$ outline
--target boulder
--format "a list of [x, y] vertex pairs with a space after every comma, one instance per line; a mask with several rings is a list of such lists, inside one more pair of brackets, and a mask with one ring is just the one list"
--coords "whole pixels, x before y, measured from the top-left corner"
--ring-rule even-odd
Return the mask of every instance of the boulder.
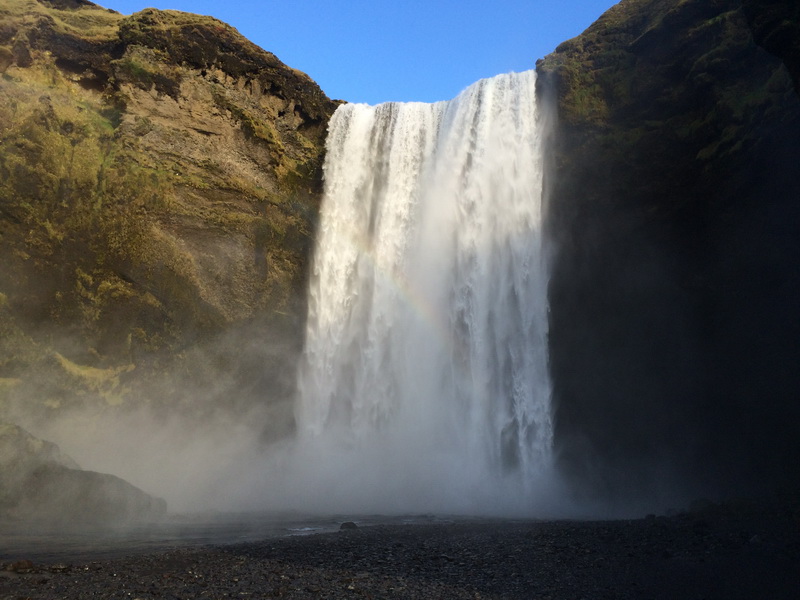
[[116, 476], [82, 470], [53, 443], [38, 439], [20, 427], [9, 423], [0, 422], [0, 520], [35, 521], [55, 525], [76, 525], [113, 526], [141, 520], [156, 520], [167, 512], [165, 500], [155, 498]]

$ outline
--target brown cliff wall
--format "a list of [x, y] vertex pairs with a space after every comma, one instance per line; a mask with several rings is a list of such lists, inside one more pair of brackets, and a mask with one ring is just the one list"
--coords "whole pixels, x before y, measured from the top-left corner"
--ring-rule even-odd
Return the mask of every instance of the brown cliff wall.
[[0, 409], [32, 401], [45, 413], [72, 404], [105, 406], [128, 402], [195, 403], [200, 396], [215, 402], [251, 403], [274, 397], [285, 402], [292, 396], [294, 363], [301, 344], [306, 273], [318, 208], [326, 123], [335, 106], [309, 78], [243, 38], [234, 29], [210, 17], [149, 9], [128, 17], [86, 2], [11, 1], [3, 3], [0, 35], [0, 289]]

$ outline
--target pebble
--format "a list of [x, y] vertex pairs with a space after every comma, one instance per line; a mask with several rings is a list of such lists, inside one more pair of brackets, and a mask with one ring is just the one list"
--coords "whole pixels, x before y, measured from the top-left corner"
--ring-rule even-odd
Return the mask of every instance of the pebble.
[[226, 546], [186, 548], [147, 555], [102, 559], [83, 564], [37, 563], [34, 557], [18, 557], [3, 564], [0, 573], [0, 600], [69, 598], [77, 600], [103, 598], [133, 600], [215, 598], [374, 598], [462, 600], [536, 599], [549, 598], [553, 600], [724, 597], [732, 600], [759, 597], [794, 600], [800, 587], [800, 530], [791, 518], [765, 518], [760, 513], [736, 515], [714, 507], [703, 512], [702, 544], [696, 546], [698, 535], [694, 519], [683, 516], [651, 518], [630, 521], [552, 522], [487, 520], [432, 524], [363, 526], [357, 535], [321, 534]]

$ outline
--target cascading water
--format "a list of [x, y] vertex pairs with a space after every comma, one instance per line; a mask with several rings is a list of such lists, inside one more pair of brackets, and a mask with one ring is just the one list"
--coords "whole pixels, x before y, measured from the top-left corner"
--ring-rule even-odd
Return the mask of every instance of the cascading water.
[[349, 495], [375, 499], [374, 505], [361, 503], [362, 509], [492, 512], [525, 505], [549, 469], [552, 434], [547, 356], [547, 267], [542, 238], [542, 129], [536, 103], [534, 71], [481, 80], [450, 102], [367, 105], [347, 104], [338, 108], [330, 123], [325, 168], [325, 193], [311, 282], [306, 344], [296, 413], [300, 444], [326, 466], [329, 488], [318, 492], [332, 499], [346, 486]]

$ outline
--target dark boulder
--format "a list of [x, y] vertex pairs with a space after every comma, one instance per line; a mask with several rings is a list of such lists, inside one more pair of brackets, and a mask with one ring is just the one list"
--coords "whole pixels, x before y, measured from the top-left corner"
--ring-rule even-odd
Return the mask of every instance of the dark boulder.
[[116, 526], [135, 521], [158, 519], [166, 514], [166, 502], [151, 496], [120, 478], [110, 475], [81, 470], [73, 460], [61, 453], [57, 445], [36, 438], [18, 426], [0, 422], [0, 519], [29, 522], [39, 522], [63, 526]]

